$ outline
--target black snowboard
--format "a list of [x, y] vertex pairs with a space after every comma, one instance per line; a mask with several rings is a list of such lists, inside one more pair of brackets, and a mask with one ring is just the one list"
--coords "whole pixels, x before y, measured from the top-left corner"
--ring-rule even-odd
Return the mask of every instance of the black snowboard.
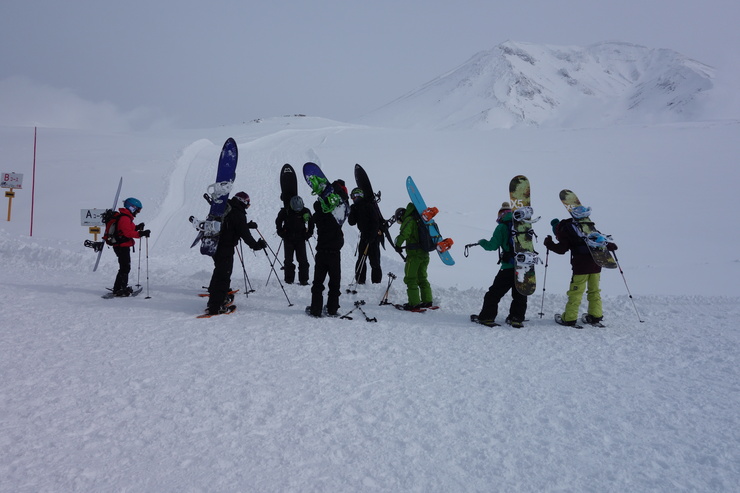
[[385, 250], [385, 239], [389, 239], [388, 240], [392, 246], [393, 240], [390, 234], [388, 224], [381, 212], [378, 204], [381, 199], [381, 192], [374, 193], [372, 185], [366, 172], [362, 166], [356, 163], [354, 171], [355, 179], [358, 187], [363, 191], [364, 197], [369, 198], [372, 202], [381, 227], [381, 231], [383, 234], [381, 237], [381, 245]]
[[294, 169], [291, 165], [286, 163], [283, 166], [280, 173], [280, 181], [281, 193], [280, 197], [286, 210], [288, 210], [290, 206], [290, 200], [294, 197], [298, 195], [298, 191], [297, 176]]

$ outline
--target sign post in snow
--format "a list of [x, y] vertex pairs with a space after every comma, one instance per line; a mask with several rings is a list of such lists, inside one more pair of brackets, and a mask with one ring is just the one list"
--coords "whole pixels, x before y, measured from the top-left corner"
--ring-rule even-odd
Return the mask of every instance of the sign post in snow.
[[100, 234], [101, 230], [100, 226], [104, 226], [102, 216], [106, 209], [81, 209], [81, 226], [89, 226], [89, 233], [94, 235], [94, 241], [97, 241], [97, 235]]
[[7, 221], [11, 221], [12, 200], [15, 196], [14, 188], [22, 189], [23, 174], [17, 173], [11, 173], [3, 172], [0, 176], [0, 188], [9, 188], [10, 190], [5, 192], [5, 197], [9, 198], [8, 207]]

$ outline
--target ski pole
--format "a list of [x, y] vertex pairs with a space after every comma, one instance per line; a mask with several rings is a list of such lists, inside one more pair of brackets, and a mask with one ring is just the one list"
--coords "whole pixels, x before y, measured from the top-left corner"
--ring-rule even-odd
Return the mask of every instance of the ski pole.
[[630, 299], [634, 309], [637, 315], [639, 322], [643, 323], [644, 321], [641, 317], [637, 308], [633, 297], [627, 284], [625, 276], [618, 259], [615, 251], [610, 252], [613, 254], [619, 270], [622, 277]]
[[[279, 259], [277, 253], [272, 249], [267, 241], [258, 228], [256, 230], [262, 239], [264, 240], [267, 247], [273, 255], [275, 259], [276, 262], [280, 264], [281, 269], [285, 267], [283, 265], [282, 263]], [[282, 238], [281, 240], [281, 246], [282, 244]]]
[[307, 243], [311, 252], [312, 257], [315, 263], [315, 255], [313, 249], [309, 240], [307, 239], [306, 238], [306, 243]]
[[[281, 281], [277, 273], [278, 272], [275, 272], [276, 278], [277, 279], [282, 290], [289, 304], [289, 306], [293, 306]], [[269, 264], [270, 263], [270, 259], [269, 255], [265, 249], [262, 250], [266, 253], [265, 254]], [[271, 268], [274, 272], [275, 270], [274, 265], [271, 264]]]
[[365, 318], [366, 322], [377, 322], [377, 319], [375, 317], [371, 318], [364, 311], [361, 306], [366, 304], [364, 300], [354, 301], [354, 308], [344, 315], [339, 318], [343, 319], [347, 319], [352, 320], [353, 318], [348, 316], [358, 308]]
[[[281, 239], [281, 241], [279, 245], [277, 250], [276, 259], [274, 260], [272, 261], [271, 265], [274, 265], [275, 261], [276, 260], [277, 260], [277, 254], [279, 254], [281, 248], [283, 243], [283, 239]], [[268, 275], [267, 281], [266, 282], [266, 286], [268, 282], [269, 283], [270, 278], [272, 274], [272, 270], [271, 270]]]
[[146, 281], [147, 295], [144, 299], [149, 299], [151, 298], [149, 294], [149, 268], [148, 261], [149, 257], [148, 248], [148, 237], [147, 235], [145, 243], [146, 247]]
[[346, 291], [349, 294], [356, 294], [357, 292], [356, 287], [358, 283], [358, 279], [361, 273], [366, 267], [365, 263], [366, 263], [368, 248], [369, 250], [369, 243], [367, 243], [365, 247], [364, 251], [356, 267], [354, 275], [354, 279]]
[[[266, 284], [269, 283], [269, 279], [271, 276], [271, 274], [274, 270], [276, 277], [278, 274], [274, 268], [274, 263], [277, 262], [280, 264], [281, 269], [284, 269], [283, 263], [278, 260], [278, 254], [270, 247], [265, 238], [262, 234], [260, 230], [256, 228], [257, 232], [265, 243], [267, 247], [274, 256], [274, 260], [270, 262], [271, 270], [270, 274], [268, 274], [268, 278]], [[281, 246], [283, 240], [281, 238]], [[269, 262], [269, 255], [268, 260]]]
[[251, 286], [246, 270], [245, 265], [243, 254], [243, 245], [240, 239], [238, 246], [239, 248], [236, 250], [242, 266], [245, 286], [245, 294], [248, 298], [248, 294], [255, 291]]
[[139, 287], [141, 286], [140, 281], [141, 261], [141, 244], [140, 246], [138, 258], [137, 277], [137, 282], [136, 286]]
[[474, 246], [478, 246], [480, 244], [478, 243], [472, 243], [470, 244], [466, 244], [464, 248], [464, 256], [467, 258], [469, 255], [469, 248]]
[[379, 305], [386, 305], [391, 304], [388, 300], [389, 291], [393, 280], [397, 278], [397, 276], [390, 272], [387, 274], [389, 278], [388, 284], [383, 297], [380, 302]]
[[544, 304], [546, 285], [547, 274], [547, 270], [549, 263], [549, 247], [546, 252], [545, 270], [543, 282], [542, 296], [541, 305], [541, 310], [539, 314], [541, 319], [544, 315]]

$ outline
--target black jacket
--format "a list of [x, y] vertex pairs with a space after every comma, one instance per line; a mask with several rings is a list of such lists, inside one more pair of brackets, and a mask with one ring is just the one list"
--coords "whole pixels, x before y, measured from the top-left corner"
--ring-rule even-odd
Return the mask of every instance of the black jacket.
[[324, 213], [318, 200], [314, 204], [314, 210], [315, 212], [313, 216], [317, 231], [317, 238], [316, 251], [332, 251], [339, 252], [344, 244], [344, 238], [342, 230], [335, 217], [330, 213]]
[[223, 220], [220, 233], [219, 246], [229, 247], [231, 248], [235, 247], [240, 239], [244, 240], [247, 245], [253, 249], [257, 248], [258, 243], [253, 237], [247, 224], [246, 209], [243, 203], [231, 197], [228, 202], [230, 209], [226, 214]]
[[314, 227], [314, 219], [308, 208], [304, 207], [299, 213], [289, 208], [282, 208], [279, 212], [275, 221], [277, 234], [286, 241], [290, 241], [295, 243], [307, 240], [313, 235]]
[[348, 217], [348, 223], [351, 225], [357, 225], [363, 240], [368, 241], [377, 240], [380, 229], [380, 220], [373, 204], [365, 198], [361, 198], [355, 202], [350, 206], [350, 211]]

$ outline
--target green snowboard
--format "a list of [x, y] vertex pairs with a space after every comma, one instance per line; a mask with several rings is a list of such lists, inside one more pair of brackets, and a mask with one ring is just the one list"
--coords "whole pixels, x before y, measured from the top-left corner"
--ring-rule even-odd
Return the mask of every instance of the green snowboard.
[[526, 296], [532, 295], [536, 289], [535, 264], [540, 262], [538, 255], [534, 248], [534, 241], [535, 234], [531, 225], [540, 218], [532, 218], [532, 209], [530, 199], [530, 184], [527, 178], [521, 174], [512, 178], [509, 188], [513, 219], [512, 224], [512, 235], [514, 242], [516, 273], [515, 285], [518, 292]]
[[[616, 268], [617, 264], [611, 253], [604, 247], [596, 247], [586, 242], [595, 263], [604, 268]], [[572, 216], [572, 210], [577, 207], [582, 205], [576, 194], [570, 190], [564, 189], [559, 194], [560, 199], [568, 211]], [[573, 217], [573, 221], [578, 224], [580, 230], [581, 236], [585, 238], [592, 233], [600, 233], [595, 227], [594, 222], [588, 217], [579, 218]]]

